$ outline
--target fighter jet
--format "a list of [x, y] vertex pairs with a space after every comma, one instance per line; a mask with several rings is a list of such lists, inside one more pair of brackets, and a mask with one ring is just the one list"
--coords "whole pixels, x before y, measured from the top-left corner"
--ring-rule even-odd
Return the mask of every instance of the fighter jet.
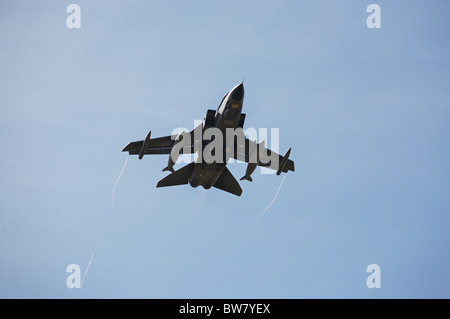
[[[206, 189], [214, 187], [238, 196], [242, 195], [242, 190], [238, 182], [226, 167], [228, 160], [232, 158], [248, 163], [245, 174], [240, 180], [252, 181], [251, 175], [258, 165], [264, 167], [275, 170], [278, 176], [283, 172], [294, 171], [294, 162], [289, 159], [291, 148], [282, 156], [266, 148], [264, 141], [258, 144], [245, 136], [243, 128], [246, 115], [242, 111], [244, 96], [244, 86], [241, 82], [225, 94], [217, 110], [208, 109], [202, 123], [191, 131], [152, 139], [150, 130], [145, 139], [140, 141], [131, 142], [122, 150], [130, 155], [138, 155], [139, 160], [148, 154], [170, 154], [167, 166], [162, 171], [171, 171], [169, 175], [159, 181], [156, 187], [163, 187], [189, 184], [194, 188], [200, 186]], [[180, 154], [195, 154], [193, 162], [175, 171], [174, 166]]]

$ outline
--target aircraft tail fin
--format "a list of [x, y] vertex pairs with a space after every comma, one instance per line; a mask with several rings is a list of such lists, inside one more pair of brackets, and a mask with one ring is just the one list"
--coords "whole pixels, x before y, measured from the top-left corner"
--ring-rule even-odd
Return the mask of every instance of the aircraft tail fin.
[[235, 195], [240, 196], [242, 192], [242, 190], [238, 182], [227, 168], [225, 167], [222, 173], [219, 177], [216, 182], [213, 186], [217, 188]]
[[161, 180], [158, 183], [156, 187], [163, 187], [181, 185], [187, 184], [192, 173], [194, 169], [195, 163], [193, 162], [172, 173]]

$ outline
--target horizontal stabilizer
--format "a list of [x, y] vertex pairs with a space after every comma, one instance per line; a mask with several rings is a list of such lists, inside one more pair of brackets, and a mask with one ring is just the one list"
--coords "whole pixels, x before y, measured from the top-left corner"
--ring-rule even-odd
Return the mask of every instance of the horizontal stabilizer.
[[195, 163], [193, 162], [189, 164], [169, 175], [164, 178], [158, 182], [157, 187], [163, 187], [181, 185], [187, 184], [191, 176], [194, 169]]
[[231, 193], [235, 195], [240, 196], [242, 192], [242, 190], [239, 184], [229, 170], [225, 167], [221, 174], [214, 185], [213, 186], [224, 191]]

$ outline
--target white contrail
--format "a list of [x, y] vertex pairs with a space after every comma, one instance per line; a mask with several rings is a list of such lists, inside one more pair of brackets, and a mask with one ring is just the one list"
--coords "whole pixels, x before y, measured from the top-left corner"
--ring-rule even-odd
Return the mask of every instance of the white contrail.
[[[97, 249], [98, 248], [103, 237], [104, 232], [105, 228], [103, 227], [100, 234], [95, 247], [92, 253], [83, 277], [81, 283], [81, 287], [83, 287], [84, 282], [93, 260]], [[122, 169], [119, 174], [113, 186], [112, 195], [111, 208], [111, 212], [113, 211], [115, 199], [115, 194], [117, 185], [121, 177], [124, 172], [127, 165], [128, 157], [127, 157], [124, 164]]]
[[229, 277], [227, 284], [227, 286], [230, 286], [231, 285], [231, 281], [239, 267], [239, 261], [235, 266], [230, 276]]
[[91, 257], [89, 261], [83, 277], [81, 283], [81, 287], [83, 287], [84, 281], [88, 272], [94, 257], [96, 251], [103, 237], [104, 229], [103, 227], [99, 236], [98, 240], [93, 252], [92, 251]]
[[[250, 235], [252, 235], [254, 232], [256, 226], [259, 221], [275, 202], [280, 192], [283, 183], [287, 175], [288, 174], [285, 174], [272, 201], [269, 204], [264, 210], [258, 217], [253, 225]], [[237, 263], [234, 268], [228, 280], [227, 285], [227, 286], [231, 286], [231, 281], [238, 269], [240, 265], [242, 257], [240, 258], [239, 258]]]
[[112, 197], [111, 208], [111, 212], [114, 206], [115, 198], [115, 196], [116, 188], [119, 181], [127, 165], [128, 157], [127, 157], [122, 169], [114, 184], [112, 192]]
[[256, 221], [256, 223], [261, 219], [263, 215], [267, 212], [274, 203], [276, 200], [278, 196], [281, 189], [283, 183], [287, 175], [288, 174], [285, 174], [281, 182], [275, 195], [273, 199], [269, 204], [259, 216]]

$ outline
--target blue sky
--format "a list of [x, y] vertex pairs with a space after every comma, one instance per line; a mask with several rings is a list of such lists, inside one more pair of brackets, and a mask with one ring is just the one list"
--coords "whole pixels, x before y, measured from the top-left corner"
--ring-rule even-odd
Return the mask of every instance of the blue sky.
[[[450, 59], [448, 3], [444, 1], [375, 1], [381, 8], [381, 30], [366, 27], [368, 1], [228, 1], [224, 3], [208, 1], [73, 1], [81, 7], [81, 29], [68, 29], [66, 8], [72, 1], [4, 1], [0, 3], [0, 122], [2, 154], [0, 163], [0, 298], [449, 298], [450, 156], [449, 63]], [[166, 156], [130, 157], [116, 188], [112, 206], [113, 187], [128, 155], [120, 152], [128, 142], [143, 139], [150, 128], [154, 137], [166, 135], [179, 127], [193, 128], [193, 121], [203, 118], [208, 108], [216, 109], [223, 95], [245, 77], [246, 127], [280, 128], [280, 152], [292, 146], [291, 158], [295, 161], [296, 171], [287, 175], [276, 201], [261, 219], [257, 220], [276, 194], [283, 177], [254, 173], [254, 183], [240, 182], [244, 192], [239, 198], [218, 190], [194, 189], [188, 186], [156, 189], [155, 184], [165, 176]], [[66, 266], [78, 263], [83, 275], [94, 252], [82, 289], [68, 289]], [[370, 289], [366, 286], [367, 266], [374, 263], [381, 266], [381, 289]], [[229, 168], [238, 179], [245, 173], [246, 164], [234, 163]]]

